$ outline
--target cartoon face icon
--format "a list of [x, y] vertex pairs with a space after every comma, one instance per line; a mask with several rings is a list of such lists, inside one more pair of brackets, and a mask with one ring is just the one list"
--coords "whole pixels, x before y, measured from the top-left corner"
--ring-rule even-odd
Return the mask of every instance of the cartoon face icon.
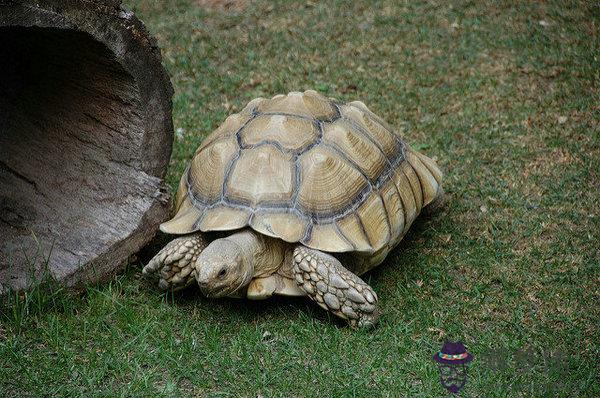
[[440, 382], [445, 389], [454, 394], [458, 393], [465, 385], [467, 381], [467, 364], [474, 358], [471, 354], [467, 352], [462, 342], [446, 342], [440, 351], [432, 357], [437, 363], [440, 374]]

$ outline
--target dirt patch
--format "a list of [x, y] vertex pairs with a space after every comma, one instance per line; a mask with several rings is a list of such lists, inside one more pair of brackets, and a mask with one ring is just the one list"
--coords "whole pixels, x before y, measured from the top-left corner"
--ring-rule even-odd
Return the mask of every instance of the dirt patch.
[[544, 176], [550, 176], [557, 172], [557, 171], [574, 163], [577, 164], [581, 162], [576, 155], [572, 155], [566, 148], [555, 148], [549, 153], [544, 153], [540, 154], [524, 168], [522, 174], [524, 178], [528, 178], [532, 174], [538, 174]]
[[233, 12], [239, 12], [245, 9], [247, 5], [247, 0], [196, 0], [196, 4], [200, 7], [210, 11]]

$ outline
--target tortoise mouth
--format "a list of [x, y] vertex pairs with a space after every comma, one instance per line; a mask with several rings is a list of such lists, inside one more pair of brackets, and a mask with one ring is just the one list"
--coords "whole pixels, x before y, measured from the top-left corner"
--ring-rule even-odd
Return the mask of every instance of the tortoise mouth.
[[252, 278], [252, 275], [246, 275], [242, 277], [239, 283], [234, 285], [233, 284], [219, 285], [211, 287], [209, 283], [199, 283], [200, 289], [204, 296], [208, 298], [220, 298], [228, 296], [236, 293], [240, 291], [249, 284]]
[[225, 296], [229, 293], [226, 288], [212, 289], [211, 289], [204, 285], [200, 285], [200, 289], [204, 296], [208, 298], [220, 298]]

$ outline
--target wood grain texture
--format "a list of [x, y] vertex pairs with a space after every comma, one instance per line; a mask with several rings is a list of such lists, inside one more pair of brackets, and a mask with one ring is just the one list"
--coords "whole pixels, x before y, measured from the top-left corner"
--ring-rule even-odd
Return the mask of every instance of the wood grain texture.
[[118, 2], [64, 0], [0, 2], [0, 69], [4, 72], [0, 84], [0, 239], [0, 291], [26, 288], [44, 273], [43, 264], [48, 258], [48, 268], [53, 277], [69, 286], [81, 287], [84, 283], [107, 279], [119, 271], [127, 260], [153, 237], [157, 226], [168, 214], [168, 193], [162, 181], [170, 156], [173, 131], [171, 117], [172, 88], [161, 63], [160, 51], [142, 23], [132, 14], [121, 9]]

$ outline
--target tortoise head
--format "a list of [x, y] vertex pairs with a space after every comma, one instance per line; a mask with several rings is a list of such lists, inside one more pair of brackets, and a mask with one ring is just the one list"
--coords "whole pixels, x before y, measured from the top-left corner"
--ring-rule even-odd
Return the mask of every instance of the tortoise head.
[[227, 296], [235, 293], [250, 283], [254, 273], [254, 267], [251, 260], [244, 252], [242, 247], [236, 242], [227, 238], [220, 238], [210, 243], [198, 257], [195, 265], [196, 275], [196, 279], [202, 292], [206, 297], [215, 298]]

